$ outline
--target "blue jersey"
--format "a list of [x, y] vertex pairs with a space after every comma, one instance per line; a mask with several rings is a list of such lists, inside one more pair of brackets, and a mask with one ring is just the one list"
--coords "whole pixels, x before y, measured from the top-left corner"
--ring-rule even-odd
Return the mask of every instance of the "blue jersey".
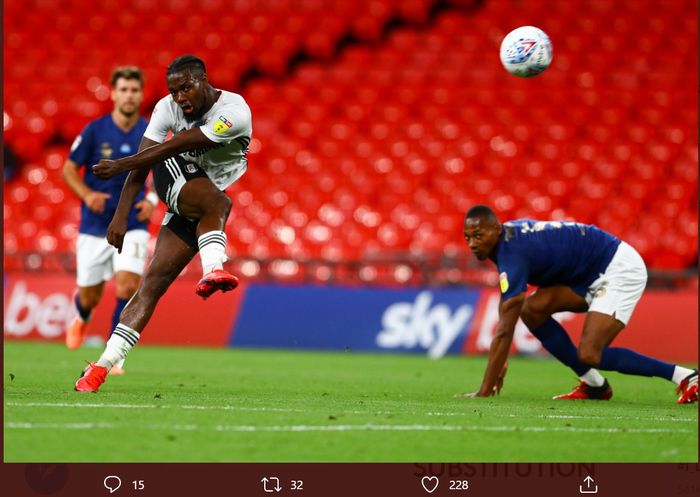
[[578, 295], [585, 296], [588, 287], [605, 272], [620, 243], [619, 239], [595, 226], [571, 222], [539, 221], [528, 219], [519, 219], [506, 222], [496, 247], [496, 252], [492, 259], [498, 266], [501, 293], [503, 301], [524, 292], [529, 284], [541, 287], [560, 285], [570, 286]]
[[[111, 194], [111, 198], [107, 199], [103, 213], [94, 213], [83, 203], [81, 207], [81, 220], [78, 232], [102, 237], [106, 235], [107, 229], [116, 210], [122, 189], [129, 172], [125, 172], [107, 180], [98, 179], [92, 171], [92, 166], [98, 163], [102, 159], [110, 159], [114, 160], [135, 154], [138, 150], [140, 142], [148, 124], [144, 118], [140, 117], [135, 126], [126, 133], [114, 123], [111, 114], [97, 119], [89, 123], [73, 143], [69, 157], [74, 162], [80, 166], [85, 166], [84, 183], [92, 190]], [[136, 220], [137, 210], [132, 208], [129, 215], [127, 230], [142, 229], [147, 229], [147, 222], [140, 222]], [[144, 187], [136, 197], [134, 203], [143, 199], [145, 194]]]

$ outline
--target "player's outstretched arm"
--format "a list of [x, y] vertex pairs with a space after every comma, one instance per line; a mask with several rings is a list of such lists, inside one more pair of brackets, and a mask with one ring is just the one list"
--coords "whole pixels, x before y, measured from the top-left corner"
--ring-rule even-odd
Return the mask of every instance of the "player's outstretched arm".
[[521, 311], [526, 294], [524, 292], [505, 301], [501, 301], [499, 308], [499, 321], [496, 333], [490, 346], [488, 362], [481, 387], [474, 395], [478, 397], [495, 395], [494, 394], [500, 392], [507, 367], [506, 364], [508, 354], [512, 340], [516, 323], [520, 316]]
[[117, 160], [101, 160], [98, 165], [93, 165], [92, 169], [95, 175], [103, 179], [108, 179], [120, 173], [127, 171], [146, 169], [168, 158], [184, 152], [211, 148], [216, 144], [205, 136], [200, 128], [194, 128], [177, 134], [167, 141], [159, 144], [148, 139], [154, 145], [140, 150], [137, 154]]
[[[131, 208], [137, 195], [143, 187], [148, 176], [150, 168], [145, 168], [136, 170], [130, 172], [126, 179], [120, 195], [119, 202], [107, 232], [107, 241], [121, 252], [124, 237], [127, 230], [128, 218]], [[158, 146], [157, 142], [144, 137], [141, 141], [139, 148], [139, 153], [151, 147]]]

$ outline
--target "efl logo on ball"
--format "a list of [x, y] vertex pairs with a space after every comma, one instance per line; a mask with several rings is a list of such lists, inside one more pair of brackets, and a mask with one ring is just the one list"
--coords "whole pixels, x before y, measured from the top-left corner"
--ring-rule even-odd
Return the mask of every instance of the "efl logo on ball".
[[545, 32], [535, 26], [524, 26], [511, 31], [503, 40], [500, 47], [500, 60], [506, 70], [512, 74], [521, 77], [533, 77], [544, 71], [552, 63], [553, 53], [551, 41]]

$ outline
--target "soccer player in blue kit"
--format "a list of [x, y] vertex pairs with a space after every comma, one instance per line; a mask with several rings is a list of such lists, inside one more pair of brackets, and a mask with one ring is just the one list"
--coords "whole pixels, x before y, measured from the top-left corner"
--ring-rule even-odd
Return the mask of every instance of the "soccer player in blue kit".
[[[127, 173], [116, 176], [107, 181], [96, 178], [90, 166], [102, 159], [117, 159], [131, 155], [137, 151], [148, 123], [138, 112], [143, 96], [143, 75], [139, 68], [130, 66], [117, 68], [111, 76], [113, 111], [89, 123], [75, 140], [63, 169], [64, 180], [82, 201], [80, 226], [76, 252], [77, 266], [77, 291], [74, 299], [78, 314], [66, 331], [66, 344], [69, 349], [77, 349], [83, 341], [92, 311], [101, 299], [105, 281], [115, 276], [117, 302], [114, 309], [111, 330], [119, 321], [120, 313], [136, 291], [145, 267], [150, 234], [147, 230], [148, 222], [158, 198], [154, 191], [145, 196], [145, 187], [139, 191], [129, 211], [128, 228], [123, 249], [120, 253], [106, 241], [107, 230], [117, 206]], [[123, 360], [112, 370], [113, 374], [122, 372]], [[77, 170], [82, 166], [86, 166], [83, 178]]]
[[[612, 397], [612, 389], [598, 369], [635, 375], [664, 378], [677, 384], [678, 404], [691, 403], [698, 401], [698, 371], [660, 361], [625, 348], [610, 346], [615, 337], [624, 329], [646, 286], [647, 272], [642, 258], [631, 246], [597, 227], [580, 223], [521, 219], [500, 223], [493, 209], [483, 205], [476, 205], [467, 212], [464, 225], [464, 236], [471, 250], [479, 260], [491, 259], [498, 267], [501, 296], [498, 327], [490, 348], [488, 362], [482, 383], [478, 391], [464, 396], [471, 397], [491, 396], [500, 391], [506, 371], [506, 361], [517, 320], [521, 318], [530, 331], [554, 357], [574, 371], [581, 381], [572, 392], [553, 398], [558, 399], [590, 399], [607, 400]], [[562, 327], [551, 315], [563, 311], [587, 313], [578, 349]], [[534, 293], [527, 295], [527, 284], [539, 287]]]

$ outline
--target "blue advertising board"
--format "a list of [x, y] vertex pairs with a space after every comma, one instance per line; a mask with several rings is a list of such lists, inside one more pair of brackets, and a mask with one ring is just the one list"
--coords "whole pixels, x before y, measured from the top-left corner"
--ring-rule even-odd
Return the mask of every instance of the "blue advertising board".
[[480, 291], [464, 289], [399, 289], [258, 285], [250, 285], [234, 328], [230, 342], [231, 346], [311, 349], [425, 353], [431, 357], [460, 353], [477, 307]]

